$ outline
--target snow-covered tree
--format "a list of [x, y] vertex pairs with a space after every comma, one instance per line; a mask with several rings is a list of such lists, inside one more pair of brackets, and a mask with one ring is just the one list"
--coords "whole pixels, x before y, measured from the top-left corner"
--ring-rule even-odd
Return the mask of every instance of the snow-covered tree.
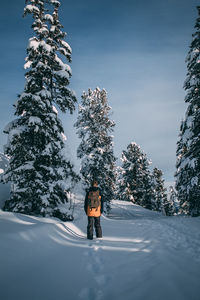
[[81, 160], [81, 167], [80, 172], [87, 189], [90, 186], [91, 182], [95, 177], [98, 180], [100, 188], [102, 189], [103, 196], [107, 212], [110, 210], [110, 201], [113, 199], [115, 191], [115, 182], [116, 176], [115, 163], [116, 159], [113, 152], [113, 137], [111, 134], [115, 125], [114, 121], [110, 120], [110, 114], [111, 108], [108, 104], [107, 95], [106, 90], [97, 88], [94, 91], [89, 88], [88, 93], [83, 93], [81, 105], [79, 107], [78, 119], [74, 126], [77, 128], [77, 133], [81, 141], [77, 151], [77, 155]]
[[151, 176], [149, 168], [150, 162], [147, 158], [146, 154], [144, 153], [136, 143], [133, 142], [128, 145], [127, 150], [122, 152], [122, 165], [120, 169], [121, 173], [119, 183], [118, 194], [120, 195], [120, 199], [134, 202], [147, 208], [151, 209], [151, 205], [153, 194], [151, 183]]
[[64, 39], [66, 35], [62, 30], [62, 26], [59, 21], [58, 14], [60, 2], [56, 0], [27, 0], [23, 15], [32, 15], [34, 21], [32, 27], [35, 33], [33, 37], [29, 39], [25, 69], [28, 69], [25, 75], [26, 82], [24, 90], [18, 97], [15, 114], [17, 118], [6, 126], [5, 131], [8, 135], [8, 142], [5, 148], [5, 152], [10, 158], [9, 166], [5, 173], [4, 180], [12, 182], [11, 196], [9, 201], [5, 202], [5, 210], [10, 210], [30, 214], [54, 215], [60, 217], [64, 216], [59, 211], [59, 204], [68, 202], [67, 193], [70, 189], [71, 182], [77, 178], [72, 165], [65, 157], [64, 143], [65, 137], [63, 127], [58, 115], [56, 107], [63, 112], [69, 111], [71, 114], [75, 108], [76, 97], [73, 92], [68, 87], [71, 74], [71, 70], [67, 62], [71, 62], [71, 48]]
[[123, 187], [124, 185], [123, 175], [124, 171], [123, 173], [123, 168], [121, 166], [117, 166], [116, 171], [116, 195], [115, 197], [116, 199], [125, 200], [126, 202], [127, 198], [124, 193]]
[[170, 201], [173, 205], [174, 209], [173, 209], [176, 214], [179, 212], [180, 204], [177, 198], [177, 194], [176, 191], [175, 191], [173, 186], [169, 186], [169, 199]]
[[164, 186], [164, 183], [163, 174], [161, 170], [157, 168], [155, 168], [153, 169], [152, 178], [153, 198], [152, 203], [152, 209], [156, 211], [159, 211], [163, 213], [163, 215], [170, 216], [174, 214], [174, 205], [172, 200], [167, 194], [167, 190]]
[[3, 175], [5, 171], [5, 170], [8, 166], [9, 162], [9, 158], [2, 153], [0, 151], [0, 182], [3, 182]]
[[162, 201], [162, 213], [167, 216], [171, 216], [174, 215], [174, 207], [173, 203], [170, 198], [167, 197], [167, 193], [166, 195], [165, 193]]
[[188, 72], [184, 87], [187, 93], [184, 101], [189, 104], [188, 105], [185, 117], [181, 124], [179, 138], [177, 145], [177, 161], [176, 165], [177, 169], [175, 174], [176, 180], [176, 187], [178, 198], [180, 201], [181, 211], [192, 216], [200, 216], [200, 6], [198, 6], [198, 17], [196, 21], [195, 30], [188, 55], [186, 60]]
[[164, 198], [165, 200], [167, 196], [166, 192], [166, 188], [164, 186], [164, 182], [163, 175], [162, 171], [157, 168], [155, 168], [153, 169], [152, 178], [152, 185], [154, 192], [154, 197], [152, 201], [152, 209], [156, 211], [162, 211], [163, 209], [163, 204]]

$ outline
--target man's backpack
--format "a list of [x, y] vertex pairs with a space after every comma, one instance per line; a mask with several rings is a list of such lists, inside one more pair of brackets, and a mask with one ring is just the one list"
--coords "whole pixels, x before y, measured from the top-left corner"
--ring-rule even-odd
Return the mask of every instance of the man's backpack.
[[99, 191], [100, 190], [95, 190], [97, 191], [89, 191], [88, 198], [88, 204], [90, 209], [95, 208], [96, 208], [96, 211], [101, 204], [101, 197]]

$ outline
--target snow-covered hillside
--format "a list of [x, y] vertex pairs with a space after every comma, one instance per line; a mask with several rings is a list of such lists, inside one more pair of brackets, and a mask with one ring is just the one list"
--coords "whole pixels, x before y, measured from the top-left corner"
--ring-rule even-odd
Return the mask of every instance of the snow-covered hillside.
[[0, 286], [1, 300], [60, 300], [64, 299], [103, 300], [144, 300], [148, 299], [157, 300], [199, 300], [200, 259], [200, 218], [178, 217], [165, 217], [158, 213], [150, 211], [130, 203], [117, 201], [112, 203], [112, 213], [109, 218], [102, 215], [103, 238], [91, 241], [86, 239], [86, 233], [87, 219], [83, 211], [83, 201], [77, 201], [75, 209], [75, 221], [71, 223], [48, 218], [36, 217], [0, 211], [0, 233], [1, 237], [0, 258], [1, 273]]

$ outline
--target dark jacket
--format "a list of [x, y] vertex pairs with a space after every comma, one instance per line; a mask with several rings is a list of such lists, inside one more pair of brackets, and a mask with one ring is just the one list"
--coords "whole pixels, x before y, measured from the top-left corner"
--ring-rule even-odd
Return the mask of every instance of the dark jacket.
[[95, 191], [99, 190], [99, 194], [101, 197], [101, 213], [103, 213], [103, 197], [100, 189], [98, 188], [100, 187], [90, 187], [87, 193], [86, 194], [84, 205], [84, 209], [86, 214], [87, 214], [88, 202], [88, 195], [90, 191]]

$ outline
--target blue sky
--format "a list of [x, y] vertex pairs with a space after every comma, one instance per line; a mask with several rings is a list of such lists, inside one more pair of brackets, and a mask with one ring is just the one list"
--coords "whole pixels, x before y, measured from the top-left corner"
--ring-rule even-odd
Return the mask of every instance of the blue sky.
[[[181, 120], [184, 116], [185, 110], [183, 83], [186, 77], [186, 67], [185, 60], [189, 47], [197, 14], [196, 6], [200, 4], [198, 0], [100, 0], [79, 0], [75, 1], [61, 0], [60, 14], [60, 20], [68, 34], [66, 39], [73, 49], [71, 68], [73, 72], [71, 87], [75, 90], [79, 103], [83, 89], [99, 87], [107, 90], [109, 103], [113, 109], [112, 117], [116, 123], [114, 135], [115, 153], [117, 157], [121, 157], [121, 152], [130, 142], [134, 141], [139, 144], [152, 161], [152, 167], [159, 167], [164, 173], [164, 177], [168, 184], [174, 180], [176, 156], [176, 145]], [[16, 96], [23, 91], [24, 83], [24, 72], [23, 68], [28, 39], [34, 35], [30, 27], [33, 21], [31, 17], [22, 18], [25, 0], [14, 0], [12, 1], [2, 1], [0, 15], [1, 19], [0, 28], [1, 35], [0, 60], [0, 84], [1, 88], [0, 101], [0, 151], [3, 151], [3, 145], [6, 141], [6, 136], [2, 131], [7, 122], [14, 118], [14, 110], [12, 106], [16, 100]], [[66, 114], [61, 116], [68, 141], [69, 148], [75, 164], [79, 165], [76, 156], [76, 151], [79, 141], [73, 128], [77, 115], [77, 109], [73, 116]]]

